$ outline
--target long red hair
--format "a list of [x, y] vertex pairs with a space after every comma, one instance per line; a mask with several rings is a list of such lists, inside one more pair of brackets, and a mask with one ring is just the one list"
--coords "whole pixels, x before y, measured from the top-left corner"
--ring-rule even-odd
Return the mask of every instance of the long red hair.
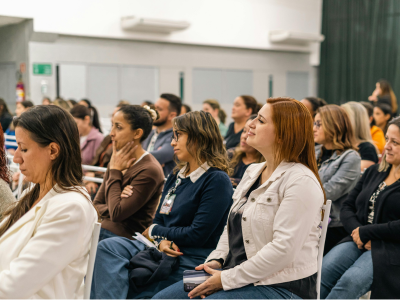
[[324, 191], [318, 172], [318, 170], [315, 153], [315, 147], [313, 135], [313, 119], [308, 109], [300, 102], [291, 98], [281, 97], [283, 98], [271, 98], [267, 99], [267, 103], [271, 105], [272, 109], [272, 118], [275, 128], [276, 139], [275, 143], [276, 147], [275, 156], [275, 162], [278, 164], [283, 161], [299, 163], [303, 164], [313, 172], [320, 184], [323, 191]]
[[9, 184], [10, 182], [10, 176], [8, 167], [7, 162], [6, 152], [5, 149], [5, 143], [4, 134], [1, 124], [0, 127], [0, 178], [2, 179]]

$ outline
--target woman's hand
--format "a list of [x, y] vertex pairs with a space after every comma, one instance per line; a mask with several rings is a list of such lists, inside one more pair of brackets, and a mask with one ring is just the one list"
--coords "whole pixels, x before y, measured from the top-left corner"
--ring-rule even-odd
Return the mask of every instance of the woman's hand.
[[204, 264], [202, 264], [196, 267], [195, 270], [203, 270], [205, 266], [207, 266], [212, 269], [221, 269], [222, 267], [221, 263], [215, 260], [211, 260], [213, 261], [210, 261]]
[[371, 240], [367, 242], [364, 246], [365, 249], [367, 250], [371, 250]]
[[359, 233], [359, 227], [355, 228], [357, 229], [354, 229], [351, 235], [353, 239], [353, 240], [357, 245], [359, 249], [363, 249], [364, 244], [363, 243], [360, 238]]
[[203, 299], [208, 296], [214, 293], [223, 289], [221, 278], [221, 275], [222, 271], [215, 270], [211, 268], [206, 264], [198, 266], [196, 270], [201, 266], [203, 266], [204, 270], [205, 271], [210, 274], [212, 274], [212, 276], [203, 283], [198, 286], [189, 293], [188, 296], [191, 299], [199, 296]]
[[86, 182], [85, 186], [90, 195], [95, 194], [98, 188], [98, 185], [96, 183], [92, 182], [88, 182], [90, 181]]
[[369, 102], [370, 101], [372, 101], [376, 102], [378, 100], [376, 96], [374, 95], [372, 95], [368, 97]]
[[147, 229], [141, 234], [149, 240], [152, 241], [151, 237], [150, 239], [149, 231], [150, 227], [147, 227], [149, 228], [145, 228]]
[[171, 245], [171, 241], [166, 240], [162, 240], [159, 245], [159, 249], [160, 251], [165, 253], [169, 256], [173, 257], [182, 256], [183, 254], [175, 243], [172, 244], [172, 249], [170, 249]]
[[134, 158], [134, 154], [138, 146], [134, 146], [134, 142], [128, 142], [123, 148], [118, 151], [117, 151], [115, 142], [113, 142], [113, 151], [112, 156], [110, 162], [110, 169], [114, 169], [116, 170], [123, 171], [131, 167], [136, 158]]
[[95, 173], [93, 172], [86, 172], [84, 175], [84, 176], [89, 177], [95, 177]]
[[[133, 187], [129, 185], [125, 187], [121, 194], [121, 198], [127, 198], [131, 196], [132, 196], [133, 191], [132, 193]], [[147, 228], [146, 230], [148, 230]]]

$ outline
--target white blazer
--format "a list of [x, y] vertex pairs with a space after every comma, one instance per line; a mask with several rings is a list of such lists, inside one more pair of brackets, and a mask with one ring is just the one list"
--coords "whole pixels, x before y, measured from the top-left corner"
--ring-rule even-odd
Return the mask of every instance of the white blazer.
[[58, 299], [63, 298], [83, 298], [83, 279], [86, 273], [90, 243], [94, 225], [97, 220], [97, 213], [90, 201], [86, 190], [82, 189], [88, 199], [76, 192], [57, 193], [53, 187], [42, 200], [6, 231], [0, 239], [0, 298], [31, 298], [35, 299], [42, 298]]
[[[221, 272], [221, 279], [224, 291], [242, 287], [249, 284], [260, 285], [268, 285], [292, 281], [310, 276], [317, 272], [317, 265], [318, 245], [320, 233], [321, 210], [324, 199], [323, 191], [317, 179], [310, 169], [299, 163], [282, 162], [267, 181], [251, 193], [248, 199], [244, 196], [264, 169], [265, 163], [250, 165], [232, 197], [234, 201], [231, 210], [246, 201], [242, 217], [242, 230], [244, 247], [248, 260], [233, 268]], [[209, 256], [206, 261], [221, 258], [225, 260], [229, 251], [227, 228], [226, 226], [216, 249]]]

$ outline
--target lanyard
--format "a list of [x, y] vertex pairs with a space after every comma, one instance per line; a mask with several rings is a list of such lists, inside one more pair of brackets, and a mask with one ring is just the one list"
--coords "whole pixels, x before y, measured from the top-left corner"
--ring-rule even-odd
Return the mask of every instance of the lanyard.
[[167, 197], [171, 195], [175, 194], [175, 192], [178, 186], [181, 184], [182, 180], [178, 177], [175, 183], [175, 186], [168, 191]]

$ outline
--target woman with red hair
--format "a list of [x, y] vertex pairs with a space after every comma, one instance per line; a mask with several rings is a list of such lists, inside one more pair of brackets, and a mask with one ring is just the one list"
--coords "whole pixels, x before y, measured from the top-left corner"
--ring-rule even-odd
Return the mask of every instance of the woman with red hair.
[[0, 220], [1, 222], [3, 212], [15, 201], [14, 197], [9, 186], [10, 180], [10, 176], [7, 164], [7, 161], [4, 144], [4, 133], [2, 128], [0, 125]]
[[227, 224], [216, 248], [209, 256], [203, 264], [198, 266], [195, 270], [203, 270], [211, 275], [206, 281], [195, 288], [188, 294], [183, 291], [181, 281], [156, 294], [152, 299], [183, 299], [187, 297], [194, 298], [200, 296], [214, 299], [315, 299], [317, 295], [317, 267], [318, 245], [320, 233], [321, 209], [324, 202], [324, 192], [319, 178], [315, 155], [313, 135], [313, 119], [307, 108], [297, 100], [286, 98], [270, 98], [260, 110], [257, 117], [249, 125], [247, 144], [256, 149], [262, 154], [267, 162], [250, 165], [233, 196], [233, 201]]

